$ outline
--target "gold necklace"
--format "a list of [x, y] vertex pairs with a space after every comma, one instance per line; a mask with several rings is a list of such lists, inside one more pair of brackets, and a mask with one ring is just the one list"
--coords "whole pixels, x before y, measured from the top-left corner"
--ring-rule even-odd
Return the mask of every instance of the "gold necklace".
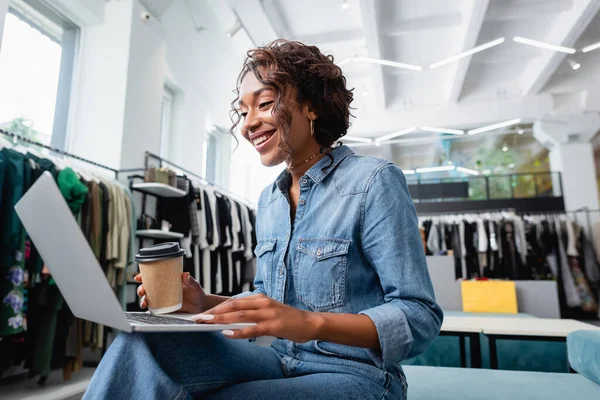
[[307, 163], [317, 157], [317, 156], [322, 153], [319, 151], [304, 161], [295, 165], [291, 166], [288, 166], [288, 170], [291, 170], [296, 168], [306, 163]]

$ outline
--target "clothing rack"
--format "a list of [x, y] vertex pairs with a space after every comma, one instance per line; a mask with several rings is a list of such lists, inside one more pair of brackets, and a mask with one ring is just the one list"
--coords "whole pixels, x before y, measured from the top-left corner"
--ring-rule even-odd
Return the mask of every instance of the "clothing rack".
[[17, 134], [0, 129], [0, 133], [6, 136], [12, 137], [14, 139], [43, 148], [53, 152], [94, 166], [113, 172], [115, 175], [115, 179], [118, 179], [119, 170], [104, 165], [84, 158], [62, 150], [44, 144], [30, 139]]
[[158, 160], [160, 168], [164, 162], [165, 163], [179, 170], [180, 170], [186, 174], [202, 181], [218, 190], [219, 192], [243, 203], [252, 208], [256, 208], [256, 205], [252, 202], [246, 199], [244, 199], [225, 188], [209, 181], [204, 177], [203, 177], [164, 158], [148, 151], [146, 151], [145, 156], [145, 161], [144, 166], [146, 170], [150, 165], [150, 159]]

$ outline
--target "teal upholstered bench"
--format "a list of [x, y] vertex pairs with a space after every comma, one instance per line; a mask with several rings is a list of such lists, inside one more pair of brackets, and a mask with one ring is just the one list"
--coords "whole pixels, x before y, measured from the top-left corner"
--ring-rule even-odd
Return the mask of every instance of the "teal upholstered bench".
[[569, 358], [572, 368], [579, 374], [477, 369], [467, 369], [440, 367], [408, 366], [404, 367], [408, 382], [408, 398], [412, 400], [434, 399], [439, 400], [476, 400], [514, 399], [541, 400], [555, 399], [582, 400], [600, 399], [600, 331], [576, 331], [569, 335], [567, 341]]

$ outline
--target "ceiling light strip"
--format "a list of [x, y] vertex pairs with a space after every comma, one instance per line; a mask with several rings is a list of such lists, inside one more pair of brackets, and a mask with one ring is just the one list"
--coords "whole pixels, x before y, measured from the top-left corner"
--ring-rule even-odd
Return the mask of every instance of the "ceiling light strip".
[[576, 49], [568, 47], [556, 45], [548, 43], [530, 39], [517, 36], [516, 35], [513, 39], [515, 42], [523, 44], [541, 48], [565, 53], [572, 54], [576, 53]]
[[406, 175], [414, 175], [416, 173], [415, 170], [410, 169], [408, 170], [402, 170], [402, 172]]
[[367, 57], [361, 57], [356, 57], [356, 61], [362, 61], [387, 66], [403, 69], [417, 71], [422, 71], [424, 67], [417, 65], [409, 64], [380, 59], [373, 58]]
[[465, 132], [462, 130], [450, 129], [446, 128], [430, 127], [424, 126], [419, 128], [422, 129], [420, 130], [431, 132], [441, 133], [445, 133], [457, 135], [463, 135]]
[[600, 49], [600, 42], [598, 42], [590, 45], [585, 47], [581, 50], [584, 54], [585, 53], [598, 49]]
[[375, 139], [375, 142], [380, 143], [393, 139], [397, 137], [411, 133], [417, 130], [417, 128], [416, 127], [412, 127], [407, 129], [390, 134], [380, 137]]
[[372, 143], [373, 141], [372, 139], [359, 137], [349, 136], [343, 136], [342, 139], [344, 139], [357, 142], [366, 143]]
[[473, 135], [481, 133], [486, 132], [505, 127], [520, 123], [522, 119], [514, 119], [510, 120], [498, 123], [471, 130], [468, 131], [468, 135]]
[[457, 171], [476, 176], [480, 174], [478, 171], [471, 169], [461, 167], [457, 167], [456, 169]]
[[435, 63], [430, 65], [429, 69], [434, 69], [474, 54], [483, 51], [501, 44], [505, 42], [505, 38], [502, 37], [492, 41], [473, 48], [467, 51], [458, 54]]
[[454, 166], [441, 166], [439, 167], [433, 167], [419, 168], [415, 169], [416, 173], [426, 173], [435, 172], [452, 171], [456, 169], [456, 167]]

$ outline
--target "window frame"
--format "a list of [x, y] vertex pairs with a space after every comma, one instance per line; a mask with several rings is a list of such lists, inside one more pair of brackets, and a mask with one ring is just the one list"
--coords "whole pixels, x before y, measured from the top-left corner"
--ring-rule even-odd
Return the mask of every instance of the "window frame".
[[59, 74], [54, 111], [54, 118], [50, 141], [50, 145], [61, 150], [66, 150], [67, 139], [70, 134], [71, 119], [74, 113], [69, 112], [74, 109], [72, 92], [75, 83], [77, 62], [80, 51], [80, 44], [81, 28], [43, 0], [10, 0], [7, 12], [15, 16], [55, 42], [61, 47], [61, 59], [59, 69]]

